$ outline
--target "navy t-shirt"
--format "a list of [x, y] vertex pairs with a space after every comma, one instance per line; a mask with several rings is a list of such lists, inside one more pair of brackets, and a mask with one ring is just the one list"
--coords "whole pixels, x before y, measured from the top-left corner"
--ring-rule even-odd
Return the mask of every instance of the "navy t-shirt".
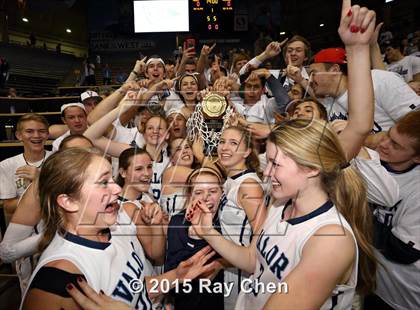
[[[164, 267], [166, 272], [177, 267], [179, 263], [186, 260], [208, 245], [207, 241], [200, 239], [193, 239], [188, 236], [188, 229], [191, 223], [185, 219], [185, 210], [172, 216], [168, 226], [167, 237], [167, 246], [166, 257]], [[209, 293], [204, 290], [200, 293], [199, 286], [199, 279], [192, 280], [192, 291], [189, 293], [182, 293], [182, 290], [176, 294], [174, 290], [171, 291], [171, 295], [174, 299], [174, 303], [175, 309], [197, 309], [201, 310], [210, 309], [223, 309], [224, 302], [223, 293]], [[221, 270], [212, 281], [212, 285], [217, 282], [223, 284], [223, 271]], [[216, 215], [213, 223], [216, 229], [220, 231], [220, 226]], [[215, 255], [212, 260], [221, 257]]]

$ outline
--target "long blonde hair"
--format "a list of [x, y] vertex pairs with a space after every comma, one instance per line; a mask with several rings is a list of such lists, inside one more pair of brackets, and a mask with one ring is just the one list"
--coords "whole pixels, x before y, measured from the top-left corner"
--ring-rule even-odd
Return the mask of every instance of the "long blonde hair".
[[65, 230], [65, 215], [63, 209], [58, 205], [57, 201], [58, 195], [65, 194], [75, 199], [80, 199], [80, 192], [84, 182], [86, 169], [90, 164], [95, 156], [100, 156], [97, 151], [79, 148], [71, 148], [54, 153], [46, 160], [41, 169], [38, 181], [38, 190], [39, 194], [42, 220], [43, 218], [45, 225], [44, 236], [39, 245], [39, 252], [43, 251], [51, 241], [57, 231], [63, 233]]
[[339, 211], [349, 223], [355, 235], [360, 252], [358, 291], [362, 293], [367, 293], [374, 290], [376, 284], [375, 277], [377, 263], [372, 246], [372, 216], [368, 207], [366, 187], [362, 178], [358, 171], [348, 165], [345, 155], [337, 136], [325, 121], [296, 119], [284, 122], [275, 128], [271, 133], [268, 139], [281, 149], [285, 154], [301, 166], [319, 170], [322, 186]]
[[226, 128], [225, 131], [230, 130], [234, 130], [241, 134], [241, 138], [243, 141], [247, 149], [250, 149], [250, 154], [246, 157], [245, 162], [247, 168], [252, 169], [256, 172], [259, 177], [262, 177], [262, 173], [260, 169], [260, 164], [258, 156], [256, 152], [251, 133], [244, 127], [240, 125], [236, 125], [238, 126], [231, 126]]

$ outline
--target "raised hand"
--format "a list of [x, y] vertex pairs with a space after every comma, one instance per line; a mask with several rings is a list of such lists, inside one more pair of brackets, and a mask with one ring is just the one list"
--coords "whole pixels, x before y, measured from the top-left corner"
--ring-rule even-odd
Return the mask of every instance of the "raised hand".
[[137, 60], [135, 65], [133, 71], [137, 72], [139, 74], [143, 73], [145, 70], [146, 63], [145, 62], [147, 58], [147, 56], [145, 57], [141, 60]]
[[210, 246], [207, 246], [195, 254], [187, 260], [180, 263], [176, 269], [176, 277], [182, 281], [188, 279], [194, 279], [200, 275], [208, 272], [214, 269], [215, 265], [211, 263], [207, 264], [211, 257], [215, 255]]
[[187, 59], [195, 57], [195, 49], [194, 47], [190, 47], [190, 48], [185, 49], [182, 55], [182, 59], [185, 61]]
[[270, 71], [268, 69], [264, 68], [259, 68], [261, 69], [257, 69], [252, 72], [252, 74], [254, 74], [260, 78], [263, 78], [268, 79], [271, 75]]
[[379, 34], [382, 26], [383, 26], [384, 23], [382, 22], [377, 25], [373, 34], [370, 41], [370, 45], [374, 45], [378, 43]]
[[169, 89], [173, 87], [174, 85], [174, 80], [168, 79], [164, 79], [166, 80], [163, 80], [157, 84], [156, 85], [156, 90], [160, 90]]
[[274, 41], [267, 45], [266, 49], [265, 49], [264, 53], [267, 59], [270, 58], [277, 56], [279, 54], [280, 54], [282, 48], [287, 41], [289, 39], [287, 38], [281, 42]]
[[140, 201], [143, 207], [140, 211], [140, 215], [143, 221], [146, 225], [154, 225], [161, 224], [163, 219], [163, 212], [160, 206], [155, 202], [149, 203], [142, 201]]
[[140, 87], [139, 83], [132, 80], [124, 83], [120, 88], [120, 90], [124, 93], [126, 93], [131, 90], [137, 90], [142, 87]]
[[201, 54], [202, 56], [206, 56], [210, 55], [210, 54], [216, 45], [216, 44], [215, 42], [212, 46], [204, 45], [203, 46], [201, 50]]
[[369, 44], [373, 35], [375, 31], [376, 17], [376, 13], [373, 11], [365, 7], [360, 7], [359, 5], [355, 5], [351, 6], [351, 0], [343, 0], [342, 4], [342, 8], [340, 25], [338, 29], [339, 34], [341, 39], [346, 46], [359, 45], [364, 45]]

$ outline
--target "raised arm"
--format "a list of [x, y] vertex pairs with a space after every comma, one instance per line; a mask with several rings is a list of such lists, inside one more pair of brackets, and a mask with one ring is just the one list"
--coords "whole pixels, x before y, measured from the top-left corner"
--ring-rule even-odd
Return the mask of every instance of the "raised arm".
[[348, 124], [339, 136], [340, 142], [344, 150], [347, 160], [350, 160], [358, 154], [364, 141], [372, 129], [373, 125], [374, 103], [373, 83], [371, 73], [369, 44], [375, 30], [376, 15], [374, 11], [356, 6], [351, 7], [350, 0], [343, 0], [343, 6], [340, 25], [338, 31], [341, 38], [346, 48], [348, 72]]
[[208, 58], [210, 54], [216, 45], [216, 43], [214, 43], [211, 47], [206, 45], [203, 45], [197, 64], [197, 72], [202, 73], [204, 73], [208, 63]]
[[289, 39], [287, 38], [281, 42], [278, 42], [274, 41], [267, 45], [266, 50], [252, 59], [245, 65], [240, 69], [239, 74], [239, 75], [243, 75], [246, 71], [248, 66], [259, 67], [263, 62], [276, 56], [280, 54], [282, 48], [287, 41]]
[[253, 273], [255, 268], [256, 260], [256, 242], [258, 238], [257, 234], [254, 233], [254, 237], [249, 247], [240, 246], [224, 238], [217, 230], [213, 228], [212, 219], [212, 215], [209, 209], [205, 205], [204, 203], [196, 203], [199, 209], [191, 221], [194, 229], [197, 234], [208, 242], [211, 247], [230, 263], [240, 269], [244, 270], [249, 273]]
[[370, 41], [370, 53], [371, 65], [372, 69], [386, 70], [386, 68], [384, 62], [382, 61], [382, 57], [380, 49], [378, 42], [378, 38], [381, 27], [382, 27], [383, 23], [381, 23], [376, 26], [375, 31]]
[[123, 99], [127, 92], [127, 91], [132, 90], [138, 89], [138, 84], [134, 81], [124, 83], [120, 88], [104, 99], [89, 113], [88, 118], [88, 122], [90, 125], [94, 123], [108, 113], [117, 106], [119, 102]]
[[142, 94], [141, 92], [128, 92], [124, 98], [119, 106], [115, 108], [109, 113], [105, 115], [100, 119], [90, 126], [83, 134], [92, 141], [96, 147], [108, 154], [115, 157], [119, 157], [120, 153], [126, 149], [130, 147], [130, 145], [122, 143], [118, 143], [104, 137], [103, 136], [106, 131], [112, 123], [120, 114], [125, 112], [132, 105], [137, 103], [139, 99]]

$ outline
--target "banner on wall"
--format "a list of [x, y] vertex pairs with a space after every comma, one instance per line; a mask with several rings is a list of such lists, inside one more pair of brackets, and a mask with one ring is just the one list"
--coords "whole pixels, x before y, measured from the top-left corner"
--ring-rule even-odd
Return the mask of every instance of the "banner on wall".
[[145, 50], [152, 49], [156, 47], [156, 42], [152, 40], [148, 40], [131, 38], [129, 39], [116, 36], [111, 33], [92, 33], [90, 36], [90, 49], [93, 51], [132, 51]]

